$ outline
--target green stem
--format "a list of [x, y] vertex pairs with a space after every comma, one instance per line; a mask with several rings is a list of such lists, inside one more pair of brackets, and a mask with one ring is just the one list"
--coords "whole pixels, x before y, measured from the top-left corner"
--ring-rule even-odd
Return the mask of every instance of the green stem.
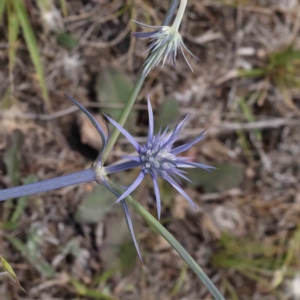
[[171, 22], [171, 20], [173, 16], [174, 15], [179, 3], [179, 0], [172, 0], [172, 1], [169, 7], [164, 20], [162, 24], [164, 26], [166, 26], [170, 24]]
[[[162, 237], [166, 239], [170, 245], [174, 248], [183, 259], [190, 267], [204, 284], [214, 297], [217, 300], [225, 300], [219, 291], [212, 282], [202, 269], [179, 242], [175, 238], [164, 226], [160, 224], [160, 222], [155, 219], [145, 208], [129, 195], [126, 200], [145, 220], [150, 226], [154, 230], [159, 233]], [[122, 194], [124, 191], [108, 178], [105, 178], [109, 184], [117, 193]]]
[[[143, 70], [141, 70], [138, 77], [137, 81], [123, 110], [119, 120], [118, 123], [123, 127], [129, 115], [140, 91], [146, 77], [146, 74], [143, 74]], [[104, 163], [117, 140], [120, 133], [116, 128], [113, 131], [106, 148], [104, 153], [102, 157], [102, 164], [105, 164]], [[170, 5], [165, 18], [163, 22], [163, 26], [168, 24], [172, 18], [178, 5], [179, 0], [173, 0]]]
[[180, 6], [176, 17], [172, 26], [176, 31], [178, 31], [184, 14], [187, 3], [187, 0], [181, 0]]

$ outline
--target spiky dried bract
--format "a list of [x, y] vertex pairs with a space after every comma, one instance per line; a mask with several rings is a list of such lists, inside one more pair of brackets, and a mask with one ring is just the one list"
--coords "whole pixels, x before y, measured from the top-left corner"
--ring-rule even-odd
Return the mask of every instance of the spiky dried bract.
[[132, 20], [141, 26], [154, 29], [154, 31], [150, 32], [136, 32], [132, 33], [133, 36], [144, 39], [149, 37], [151, 40], [151, 44], [147, 49], [150, 53], [144, 65], [143, 74], [144, 76], [148, 74], [150, 70], [159, 65], [162, 60], [163, 67], [167, 60], [172, 59], [174, 66], [176, 65], [176, 60], [178, 49], [180, 50], [190, 69], [193, 70], [185, 55], [184, 50], [185, 50], [192, 56], [198, 60], [198, 58], [186, 47], [178, 30], [184, 13], [187, 1], [186, 0], [182, 0], [176, 17], [172, 26], [151, 26]]
[[139, 145], [135, 139], [121, 126], [111, 118], [107, 117], [110, 122], [125, 136], [134, 147], [138, 154], [137, 156], [125, 156], [129, 161], [111, 166], [105, 167], [105, 173], [109, 174], [137, 167], [141, 167], [141, 171], [136, 179], [118, 199], [117, 202], [125, 198], [134, 191], [148, 173], [152, 177], [157, 204], [158, 218], [160, 218], [161, 212], [161, 207], [160, 194], [158, 186], [158, 177], [161, 177], [167, 181], [180, 193], [185, 197], [194, 208], [196, 207], [194, 203], [184, 190], [181, 188], [179, 179], [181, 178], [190, 181], [185, 175], [187, 172], [181, 169], [184, 168], [195, 168], [197, 167], [209, 171], [216, 168], [211, 166], [190, 161], [191, 157], [176, 156], [179, 154], [187, 150], [196, 143], [204, 138], [204, 131], [202, 132], [190, 142], [178, 147], [173, 147], [175, 142], [178, 138], [179, 134], [185, 123], [188, 117], [188, 116], [176, 126], [173, 132], [168, 133], [168, 127], [164, 132], [154, 135], [154, 121], [151, 103], [148, 96], [149, 129], [147, 143], [143, 145]]

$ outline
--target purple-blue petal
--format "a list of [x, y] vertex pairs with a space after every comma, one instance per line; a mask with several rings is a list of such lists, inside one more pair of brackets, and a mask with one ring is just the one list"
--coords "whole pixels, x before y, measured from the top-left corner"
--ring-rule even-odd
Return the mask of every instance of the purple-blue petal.
[[169, 176], [167, 175], [165, 175], [165, 179], [178, 191], [181, 195], [185, 197], [194, 209], [196, 209], [197, 208], [195, 204], [192, 200], [180, 186]]
[[[129, 231], [135, 247], [139, 258], [141, 262], [142, 263], [143, 263], [141, 254], [139, 248], [138, 244], [135, 237], [133, 226], [131, 219], [129, 210], [127, 204], [125, 200], [121, 200], [125, 216], [126, 221], [128, 228]], [[104, 177], [104, 180], [103, 185], [107, 187], [112, 193], [118, 197], [121, 195], [111, 187]]]
[[122, 163], [111, 165], [104, 167], [104, 171], [106, 175], [130, 169], [138, 167], [142, 165], [141, 162], [131, 161], [127, 161]]
[[140, 149], [140, 146], [136, 140], [132, 137], [132, 135], [119, 124], [111, 118], [106, 115], [105, 115], [108, 120], [124, 135], [133, 146], [138, 153]]
[[149, 143], [153, 138], [154, 128], [154, 121], [153, 112], [150, 99], [149, 94], [147, 97], [148, 107], [149, 123], [148, 140]]
[[119, 202], [125, 198], [133, 192], [142, 181], [143, 180], [145, 176], [144, 172], [140, 172], [140, 173], [136, 179], [128, 189], [117, 199], [116, 203]]
[[158, 185], [157, 178], [154, 176], [152, 176], [154, 188], [156, 200], [157, 206], [158, 220], [160, 220], [161, 214], [161, 206], [160, 193]]
[[102, 140], [102, 145], [103, 145], [102, 149], [102, 153], [105, 148], [107, 143], [108, 138], [106, 135], [106, 134], [97, 121], [93, 116], [85, 107], [70, 96], [66, 94], [64, 95], [70, 100], [88, 117], [99, 134]]
[[167, 147], [172, 145], [176, 140], [180, 131], [184, 125], [186, 121], [189, 116], [188, 114], [175, 128], [171, 135], [168, 137], [162, 147]]
[[143, 264], [142, 258], [137, 241], [136, 240], [132, 223], [129, 210], [127, 204], [125, 200], [122, 200], [123, 209], [124, 211], [125, 217], [130, 234], [137, 252], [139, 258], [142, 264]]
[[185, 165], [188, 169], [189, 166], [200, 168], [210, 172], [212, 172], [211, 170], [217, 169], [215, 167], [204, 164], [199, 163], [195, 162], [189, 162], [182, 160], [178, 159], [177, 158], [176, 163], [182, 164], [180, 166], [181, 168], [185, 168]]
[[204, 129], [195, 139], [192, 140], [192, 141], [185, 144], [176, 148], [172, 149], [171, 152], [172, 154], [176, 155], [182, 152], [186, 151], [190, 148], [196, 143], [200, 141], [206, 137], [204, 135], [205, 131]]
[[137, 162], [141, 162], [141, 158], [138, 156], [133, 156], [123, 155], [125, 156], [121, 156], [121, 158], [126, 159]]
[[182, 174], [182, 172], [180, 172], [181, 170], [175, 168], [170, 171], [175, 174], [175, 175], [180, 177], [186, 180], [191, 183], [193, 182], [189, 179], [189, 178]]

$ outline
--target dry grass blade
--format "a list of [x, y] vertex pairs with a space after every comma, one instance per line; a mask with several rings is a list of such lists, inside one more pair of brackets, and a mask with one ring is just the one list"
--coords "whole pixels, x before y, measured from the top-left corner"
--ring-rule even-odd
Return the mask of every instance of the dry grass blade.
[[4, 269], [9, 278], [17, 285], [26, 293], [26, 292], [19, 282], [17, 277], [13, 269], [7, 261], [0, 255], [0, 259]]
[[16, 0], [12, 3], [14, 4], [14, 8], [18, 16], [21, 28], [22, 28], [25, 40], [30, 53], [31, 58], [33, 63], [39, 80], [40, 86], [42, 92], [43, 98], [48, 108], [50, 108], [50, 101], [45, 81], [43, 69], [39, 53], [37, 44], [28, 16], [26, 9], [22, 0]]

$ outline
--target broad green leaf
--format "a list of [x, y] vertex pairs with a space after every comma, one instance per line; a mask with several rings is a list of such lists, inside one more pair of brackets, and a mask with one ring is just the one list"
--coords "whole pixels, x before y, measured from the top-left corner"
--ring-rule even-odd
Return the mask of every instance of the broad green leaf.
[[66, 33], [62, 33], [57, 36], [57, 40], [58, 44], [59, 44], [64, 47], [68, 49], [71, 49], [77, 46], [78, 45], [78, 41], [74, 36], [69, 33], [65, 32]]
[[113, 205], [116, 199], [115, 197], [108, 189], [101, 185], [98, 185], [93, 192], [87, 195], [79, 207], [76, 213], [75, 217], [77, 221], [87, 223], [95, 223], [99, 222], [113, 209]]
[[33, 63], [37, 74], [40, 86], [44, 100], [49, 109], [51, 105], [44, 76], [44, 73], [41, 61], [37, 44], [32, 27], [31, 26], [27, 12], [23, 0], [13, 0], [15, 10], [17, 13], [18, 17], [24, 36]]
[[[102, 70], [101, 70], [97, 77], [95, 88], [97, 94], [97, 98], [99, 102], [109, 105], [111, 104], [113, 108], [103, 108], [102, 111], [103, 113], [108, 115], [114, 119], [114, 120], [118, 121], [121, 115], [123, 109], [122, 105], [120, 108], [114, 108], [113, 105], [118, 104], [125, 105], [130, 95], [133, 88], [133, 83], [127, 75], [120, 72], [112, 68], [107, 68]], [[131, 110], [127, 121], [125, 125], [125, 128], [131, 131], [136, 131], [135, 123], [137, 114], [134, 110]]]
[[[208, 277], [197, 263], [189, 254], [185, 249], [173, 236], [166, 228], [162, 225], [140, 204], [129, 195], [126, 199], [131, 206], [143, 217], [153, 230], [158, 233], [168, 241], [170, 245], [174, 248], [183, 259], [190, 267], [204, 284], [207, 288], [212, 294], [216, 300], [225, 300], [224, 298]], [[119, 193], [124, 193], [118, 186], [108, 179], [111, 186]]]
[[17, 277], [13, 269], [7, 261], [0, 255], [0, 259], [2, 263], [3, 269], [4, 267], [5, 273], [6, 271], [8, 275], [11, 280], [17, 285], [26, 293], [26, 292], [19, 282]]
[[210, 172], [202, 171], [198, 169], [190, 169], [188, 176], [192, 182], [192, 183], [188, 185], [195, 186], [201, 187], [206, 193], [218, 192], [222, 192], [233, 188], [239, 186], [243, 180], [244, 174], [244, 169], [245, 169], [244, 165], [236, 163], [219, 163], [214, 165], [216, 168], [212, 175]]
[[179, 114], [179, 107], [178, 102], [175, 98], [169, 97], [171, 98], [166, 99], [159, 107], [157, 116], [155, 118], [155, 128], [157, 132], [160, 128], [164, 129], [170, 124], [171, 124], [175, 121]]

